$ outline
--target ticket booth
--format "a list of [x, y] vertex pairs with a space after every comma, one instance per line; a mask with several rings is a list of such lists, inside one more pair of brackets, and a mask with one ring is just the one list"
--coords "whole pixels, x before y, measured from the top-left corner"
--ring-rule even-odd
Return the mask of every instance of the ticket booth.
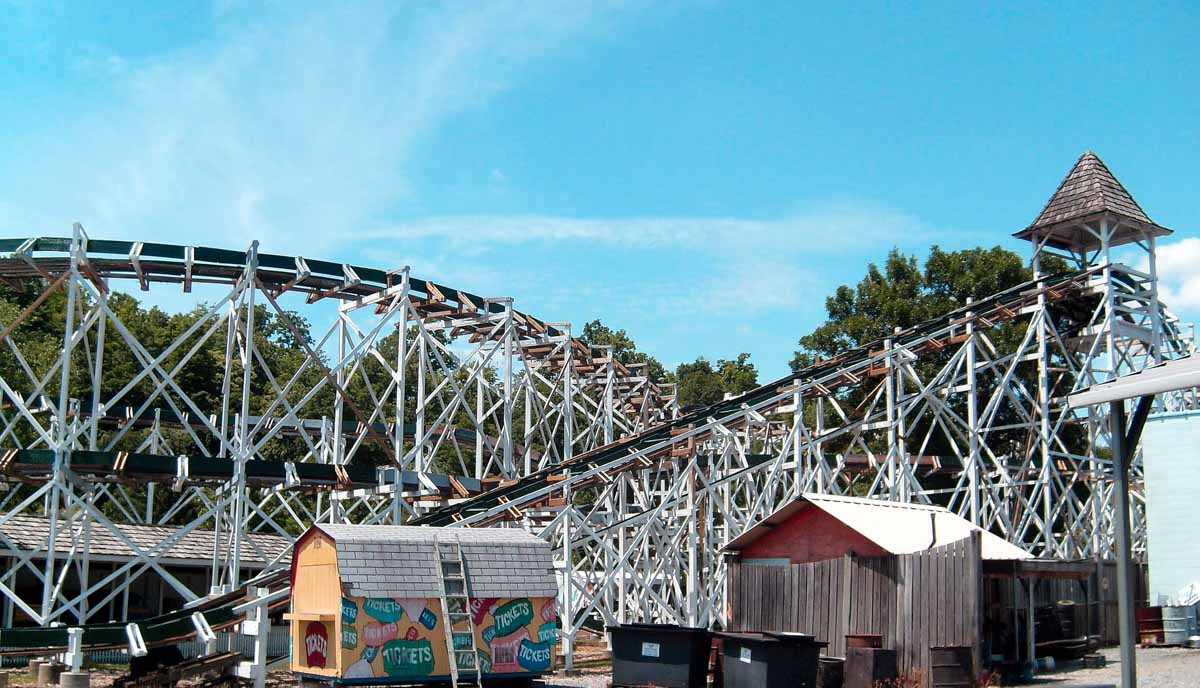
[[303, 678], [341, 684], [379, 684], [450, 680], [453, 661], [460, 676], [475, 676], [476, 661], [484, 678], [532, 678], [553, 670], [558, 632], [557, 585], [549, 543], [519, 530], [319, 524], [312, 527], [296, 542], [291, 571], [291, 670]]

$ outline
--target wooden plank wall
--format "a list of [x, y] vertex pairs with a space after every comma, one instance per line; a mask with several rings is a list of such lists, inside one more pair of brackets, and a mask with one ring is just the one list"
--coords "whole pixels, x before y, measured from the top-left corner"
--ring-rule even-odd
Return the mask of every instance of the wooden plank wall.
[[828, 654], [844, 654], [844, 637], [848, 630], [843, 608], [849, 597], [846, 593], [852, 562], [848, 557], [809, 564], [782, 566], [740, 565], [731, 586], [731, 630], [799, 631], [815, 635], [818, 639], [831, 643]]
[[730, 568], [730, 598], [729, 629], [803, 632], [829, 643], [824, 654], [844, 657], [846, 633], [881, 633], [884, 647], [897, 649], [902, 670], [927, 668], [929, 647], [956, 645], [972, 647], [978, 657], [982, 605], [980, 541], [977, 533], [969, 539], [917, 554], [877, 558], [846, 557], [820, 562], [785, 566], [741, 564]]
[[982, 571], [979, 533], [973, 533], [970, 538], [928, 551], [896, 557], [899, 575], [896, 596], [895, 647], [902, 671], [929, 667], [929, 648], [947, 646], [970, 646], [978, 662], [980, 647], [980, 630], [982, 622]]
[[[1053, 605], [1060, 601], [1069, 600], [1075, 603], [1074, 615], [1076, 628], [1079, 632], [1099, 636], [1103, 645], [1119, 645], [1118, 603], [1116, 593], [1116, 564], [1111, 561], [1098, 562], [1094, 573], [1085, 581], [1070, 579], [1042, 579], [1035, 582], [1035, 606]], [[1024, 613], [1027, 603], [1021, 587], [1017, 585], [1015, 599], [1012, 579], [987, 579], [985, 597], [989, 603], [998, 605], [1007, 614], [1014, 604]], [[1135, 568], [1135, 598], [1138, 606], [1147, 605], [1148, 573], [1144, 565]]]
[[898, 589], [899, 561], [897, 557], [874, 557], [870, 558], [854, 558], [854, 566], [851, 572], [851, 587], [854, 592], [854, 601], [849, 601], [849, 624], [848, 633], [859, 634], [878, 634], [883, 636], [882, 640], [884, 647], [895, 647], [897, 626], [896, 621], [896, 594]]

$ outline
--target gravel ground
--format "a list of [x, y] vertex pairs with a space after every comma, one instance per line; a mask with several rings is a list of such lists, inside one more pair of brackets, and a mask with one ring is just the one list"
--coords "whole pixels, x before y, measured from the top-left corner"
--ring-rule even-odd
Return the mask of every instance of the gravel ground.
[[581, 670], [579, 675], [570, 677], [548, 677], [545, 682], [547, 688], [606, 688], [611, 680], [611, 667], [606, 667]]
[[[1200, 685], [1200, 649], [1166, 648], [1138, 648], [1137, 653], [1137, 675], [1139, 688], [1194, 688]], [[1076, 669], [1040, 675], [1034, 685], [1040, 685], [1055, 688], [1095, 688], [1120, 686], [1119, 649], [1107, 647], [1103, 652], [1107, 659], [1107, 665], [1101, 669]]]
[[[1200, 684], [1200, 649], [1164, 648], [1138, 648], [1138, 688], [1197, 688]], [[1103, 651], [1108, 663], [1103, 669], [1087, 669], [1072, 667], [1065, 667], [1053, 673], [1039, 675], [1030, 686], [1044, 686], [1048, 688], [1117, 688], [1120, 684], [1119, 652], [1117, 648], [1110, 648]], [[610, 669], [606, 668], [586, 670], [581, 675], [567, 678], [551, 678], [546, 681], [547, 688], [606, 688], [611, 678]]]
[[[1197, 688], [1200, 684], [1200, 649], [1162, 648], [1138, 648], [1138, 688]], [[1102, 650], [1108, 661], [1107, 666], [1101, 669], [1085, 669], [1068, 666], [1049, 674], [1042, 674], [1030, 685], [1051, 688], [1117, 688], [1120, 684], [1119, 652], [1115, 647]], [[546, 688], [606, 688], [611, 680], [610, 666], [604, 666], [582, 669], [578, 675], [569, 677], [549, 677], [545, 682]], [[289, 672], [277, 671], [269, 675], [268, 688], [292, 688], [297, 684]], [[109, 685], [120, 672], [110, 669], [93, 672], [92, 688], [102, 688]], [[9, 688], [34, 686], [33, 682], [26, 672], [10, 671], [8, 679]]]

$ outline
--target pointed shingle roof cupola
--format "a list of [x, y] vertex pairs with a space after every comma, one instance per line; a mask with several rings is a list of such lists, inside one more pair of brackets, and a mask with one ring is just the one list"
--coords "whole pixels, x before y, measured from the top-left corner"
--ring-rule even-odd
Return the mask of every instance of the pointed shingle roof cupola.
[[1080, 157], [1034, 221], [1025, 229], [1013, 235], [1017, 238], [1041, 242], [1051, 247], [1080, 252], [1095, 248], [1103, 244], [1099, 235], [1101, 226], [1107, 220], [1110, 247], [1149, 237], [1169, 235], [1173, 231], [1154, 223], [1099, 157], [1089, 150]]

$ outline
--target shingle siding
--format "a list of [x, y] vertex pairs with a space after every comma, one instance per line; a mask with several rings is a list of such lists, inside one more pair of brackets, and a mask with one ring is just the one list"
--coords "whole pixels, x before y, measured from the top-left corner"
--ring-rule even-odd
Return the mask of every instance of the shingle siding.
[[1028, 229], [1038, 229], [1105, 211], [1110, 211], [1147, 224], [1154, 224], [1139, 205], [1098, 156], [1089, 151], [1083, 154]]
[[[213, 530], [195, 529], [180, 537], [163, 553], [160, 544], [177, 536], [179, 529], [172, 527], [151, 526], [131, 524], [117, 524], [117, 529], [141, 551], [157, 550], [160, 557], [208, 565], [213, 555]], [[0, 533], [21, 550], [44, 552], [49, 538], [50, 520], [43, 517], [15, 515], [0, 525]], [[260, 565], [275, 559], [285, 565], [290, 561], [286, 552], [291, 545], [290, 540], [281, 536], [253, 533], [241, 545], [241, 561], [248, 565]], [[131, 558], [135, 555], [131, 547], [115, 536], [104, 526], [93, 523], [89, 535], [89, 553], [93, 555]], [[64, 531], [65, 524], [60, 524], [55, 546], [57, 552], [68, 552], [74, 544], [71, 534]], [[71, 525], [72, 530], [82, 539], [82, 524], [77, 522]]]
[[338, 554], [339, 572], [349, 594], [368, 597], [435, 597], [440, 595], [441, 587], [434, 540], [459, 543], [464, 561], [469, 593], [472, 597], [552, 597], [557, 595], [557, 581], [553, 571], [552, 549], [548, 543], [522, 531], [511, 529], [451, 529], [405, 526], [362, 526], [322, 524], [315, 526], [334, 539]]

